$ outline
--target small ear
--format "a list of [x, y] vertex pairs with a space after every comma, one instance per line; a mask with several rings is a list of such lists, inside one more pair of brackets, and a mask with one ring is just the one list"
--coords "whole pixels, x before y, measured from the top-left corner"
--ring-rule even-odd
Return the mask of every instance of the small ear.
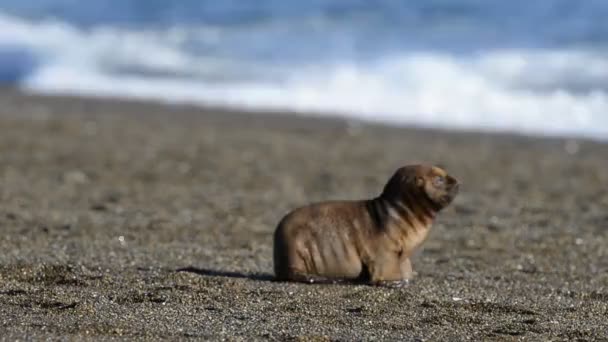
[[416, 186], [421, 187], [424, 185], [424, 181], [421, 177], [417, 176], [416, 175], [415, 182]]

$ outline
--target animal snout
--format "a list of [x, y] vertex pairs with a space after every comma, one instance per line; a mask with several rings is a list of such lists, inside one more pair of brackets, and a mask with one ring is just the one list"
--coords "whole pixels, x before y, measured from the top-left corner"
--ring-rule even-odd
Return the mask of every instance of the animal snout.
[[454, 178], [450, 176], [447, 177], [447, 182], [449, 190], [454, 195], [458, 193], [459, 189], [459, 182]]

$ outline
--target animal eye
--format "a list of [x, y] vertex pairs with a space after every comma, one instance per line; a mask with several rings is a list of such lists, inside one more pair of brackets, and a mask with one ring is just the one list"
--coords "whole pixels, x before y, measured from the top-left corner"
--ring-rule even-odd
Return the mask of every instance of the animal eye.
[[433, 185], [436, 187], [440, 187], [444, 186], [445, 182], [445, 178], [441, 176], [436, 176], [433, 180]]

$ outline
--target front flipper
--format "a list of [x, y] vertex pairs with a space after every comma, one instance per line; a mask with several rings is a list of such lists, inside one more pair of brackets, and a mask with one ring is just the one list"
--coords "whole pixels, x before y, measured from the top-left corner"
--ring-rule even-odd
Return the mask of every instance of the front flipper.
[[403, 280], [383, 281], [379, 281], [374, 283], [373, 285], [384, 287], [393, 288], [403, 288], [409, 285], [410, 281], [409, 279], [401, 279]]

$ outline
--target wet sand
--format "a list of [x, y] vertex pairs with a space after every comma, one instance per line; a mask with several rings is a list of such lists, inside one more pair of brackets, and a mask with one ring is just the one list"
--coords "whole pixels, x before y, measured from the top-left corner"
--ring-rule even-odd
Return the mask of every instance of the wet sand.
[[[384, 127], [334, 119], [310, 118], [278, 113], [246, 114], [221, 110], [119, 101], [30, 96], [2, 89], [0, 99], [0, 329], [3, 339], [76, 338], [217, 339], [325, 340], [606, 340], [608, 333], [608, 145], [586, 141]], [[312, 285], [272, 282], [272, 233], [278, 220], [292, 207], [323, 199], [356, 199], [375, 196], [396, 167], [419, 160], [441, 164], [462, 181], [461, 193], [452, 206], [441, 214], [423, 248], [412, 261], [418, 276], [407, 288], [393, 289], [356, 285]]]

